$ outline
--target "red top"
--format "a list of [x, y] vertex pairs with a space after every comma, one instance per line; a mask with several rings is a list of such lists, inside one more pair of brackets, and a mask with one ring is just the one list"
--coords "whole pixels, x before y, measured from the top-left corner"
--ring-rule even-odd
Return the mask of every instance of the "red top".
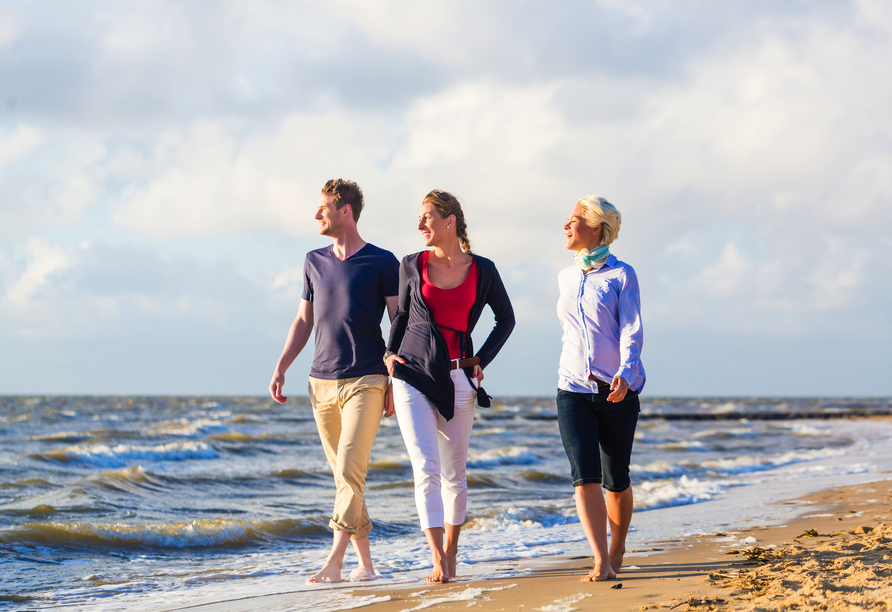
[[451, 289], [441, 289], [430, 282], [428, 275], [428, 260], [430, 251], [426, 251], [421, 254], [422, 272], [422, 281], [421, 292], [423, 300], [430, 310], [435, 321], [443, 335], [449, 348], [449, 356], [451, 360], [463, 358], [460, 341], [457, 337], [457, 333], [453, 330], [467, 331], [470, 312], [476, 297], [477, 277], [478, 275], [476, 261], [472, 261], [467, 277], [459, 286]]

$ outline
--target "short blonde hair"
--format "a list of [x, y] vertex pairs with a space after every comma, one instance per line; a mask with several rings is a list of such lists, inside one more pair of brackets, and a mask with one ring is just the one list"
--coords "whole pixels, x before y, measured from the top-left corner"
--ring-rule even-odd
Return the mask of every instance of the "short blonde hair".
[[602, 224], [601, 245], [609, 245], [616, 240], [621, 226], [622, 218], [615, 206], [603, 197], [589, 195], [578, 200], [577, 205], [582, 211], [583, 217], [586, 223], [593, 228], [600, 224]]

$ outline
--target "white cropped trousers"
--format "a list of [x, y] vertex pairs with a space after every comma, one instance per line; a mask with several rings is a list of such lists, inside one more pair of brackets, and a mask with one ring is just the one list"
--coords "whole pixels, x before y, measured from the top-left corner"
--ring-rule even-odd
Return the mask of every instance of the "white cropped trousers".
[[404, 381], [393, 379], [394, 404], [399, 425], [413, 469], [416, 504], [422, 530], [444, 527], [444, 523], [461, 526], [466, 518], [467, 496], [466, 462], [476, 403], [476, 392], [461, 369], [451, 371], [451, 377], [455, 387], [455, 410], [453, 418], [448, 422], [422, 393]]

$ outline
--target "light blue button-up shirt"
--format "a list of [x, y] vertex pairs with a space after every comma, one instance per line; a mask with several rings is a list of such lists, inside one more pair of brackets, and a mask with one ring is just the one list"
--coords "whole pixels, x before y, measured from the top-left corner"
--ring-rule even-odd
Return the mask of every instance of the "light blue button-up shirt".
[[557, 305], [557, 314], [563, 330], [563, 345], [559, 367], [559, 388], [567, 391], [585, 393], [597, 393], [597, 383], [589, 378], [590, 374], [609, 384], [615, 375], [622, 376], [633, 391], [640, 392], [644, 386], [646, 378], [640, 356], [643, 342], [643, 331], [640, 313], [640, 296], [637, 276], [633, 268], [611, 254], [599, 270], [585, 273], [575, 265], [563, 269], [558, 276], [560, 295]]

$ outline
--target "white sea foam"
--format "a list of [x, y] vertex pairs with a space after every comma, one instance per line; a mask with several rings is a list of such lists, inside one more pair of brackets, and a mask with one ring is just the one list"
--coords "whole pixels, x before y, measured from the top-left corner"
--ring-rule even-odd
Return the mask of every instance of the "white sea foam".
[[701, 451], [705, 452], [709, 450], [709, 448], [701, 442], [697, 440], [680, 440], [674, 442], [662, 444], [657, 447], [662, 450], [688, 450]]
[[[153, 580], [52, 591], [42, 593], [42, 608], [81, 612], [117, 612], [125, 608], [129, 612], [150, 612], [196, 606], [217, 604], [224, 607], [235, 599], [253, 609], [272, 609], [282, 612], [333, 612], [340, 610], [356, 609], [391, 600], [389, 595], [371, 595], [357, 596], [345, 591], [356, 586], [349, 583], [338, 583], [320, 588], [303, 586], [292, 572], [268, 576], [254, 577], [231, 575], [224, 582], [192, 585], [185, 589], [183, 584], [173, 585], [160, 580]], [[392, 580], [390, 584], [400, 584], [400, 580]]]
[[184, 443], [172, 443], [155, 446], [141, 446], [121, 444], [115, 446], [101, 445], [78, 445], [32, 455], [33, 458], [62, 463], [78, 462], [103, 467], [126, 467], [129, 462], [140, 461], [154, 462], [163, 461], [179, 461], [201, 459], [214, 459], [220, 456], [217, 451], [205, 443], [189, 441]]
[[470, 454], [467, 463], [468, 467], [484, 468], [499, 465], [527, 465], [537, 463], [540, 461], [536, 455], [530, 452], [527, 447], [506, 447], [483, 452]]
[[676, 480], [646, 481], [635, 486], [635, 504], [637, 509], [651, 509], [690, 504], [711, 499], [725, 488], [720, 483], [703, 481], [683, 475]]
[[693, 438], [720, 438], [743, 437], [755, 437], [759, 435], [757, 431], [750, 427], [717, 427], [698, 432], [693, 433]]
[[24, 414], [5, 416], [0, 416], [0, 423], [9, 423], [11, 424], [24, 422], [30, 420], [33, 415], [26, 413]]
[[199, 437], [206, 434], [228, 429], [226, 425], [214, 419], [205, 418], [201, 419], [187, 419], [183, 418], [158, 422], [151, 427], [146, 431], [146, 435], [151, 436], [166, 436]]
[[592, 596], [591, 593], [580, 593], [575, 595], [555, 600], [552, 604], [541, 607], [537, 609], [543, 612], [572, 612], [579, 609], [573, 605], [585, 599]]
[[700, 405], [703, 407], [709, 409], [709, 412], [715, 414], [725, 414], [740, 411], [740, 406], [733, 402], [726, 402], [718, 405], [706, 404]]
[[796, 450], [772, 457], [760, 457], [744, 456], [733, 459], [719, 459], [703, 461], [701, 465], [705, 468], [727, 474], [739, 474], [749, 472], [766, 470], [790, 464], [828, 458], [846, 454], [846, 449], [840, 448], [828, 448], [825, 449]]
[[813, 425], [802, 422], [798, 422], [793, 424], [789, 428], [792, 433], [802, 436], [814, 436], [826, 433]]
[[469, 587], [461, 591], [453, 592], [442, 595], [442, 591], [438, 591], [437, 595], [429, 596], [421, 595], [422, 602], [413, 607], [404, 609], [402, 612], [410, 612], [430, 608], [437, 605], [458, 602], [468, 602], [469, 607], [478, 601], [488, 601], [492, 599], [485, 596], [486, 592], [499, 591], [515, 587], [517, 584], [511, 584], [504, 587]]
[[569, 505], [566, 509], [549, 510], [511, 507], [494, 509], [489, 512], [487, 516], [474, 517], [465, 528], [464, 531], [493, 531], [502, 532], [530, 527], [549, 527], [576, 521], [575, 513]]
[[655, 461], [645, 465], [631, 464], [630, 469], [631, 473], [637, 478], [642, 479], [647, 479], [657, 477], [680, 476], [684, 474], [686, 470], [682, 465], [669, 463], [670, 462], [659, 460], [661, 461]]

